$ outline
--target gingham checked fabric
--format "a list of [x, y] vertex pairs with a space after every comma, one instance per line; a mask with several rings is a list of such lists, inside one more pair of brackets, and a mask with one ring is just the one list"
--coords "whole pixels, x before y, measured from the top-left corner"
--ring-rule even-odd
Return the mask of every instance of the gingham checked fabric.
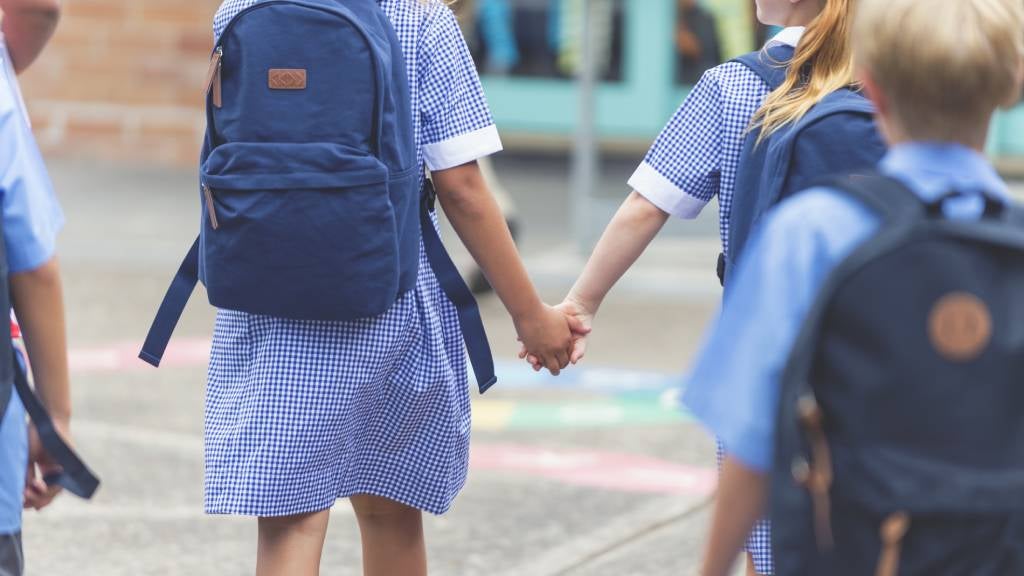
[[[440, 288], [421, 249], [418, 285], [381, 317], [345, 323], [292, 321], [222, 310], [218, 313], [208, 378], [205, 425], [205, 507], [208, 513], [265, 516], [292, 515], [331, 508], [336, 499], [358, 494], [375, 494], [436, 514], [446, 512], [466, 481], [470, 430], [469, 390], [464, 346], [455, 310]], [[439, 146], [494, 125], [472, 61], [452, 12], [436, 0], [379, 0], [401, 41], [407, 62], [421, 163], [423, 145]], [[239, 11], [265, 0], [226, 0], [214, 19], [216, 38]], [[482, 155], [501, 146], [492, 141], [478, 147]]]
[[[720, 230], [723, 247], [728, 248], [729, 232], [729, 218], [742, 148], [753, 116], [769, 92], [768, 86], [752, 71], [740, 63], [728, 62], [706, 72], [657, 139], [645, 158], [644, 164], [665, 178], [674, 189], [658, 191], [665, 195], [687, 196], [702, 205], [708, 203], [717, 195], [720, 207]], [[653, 193], [635, 178], [629, 182], [636, 191], [645, 196]], [[696, 213], [677, 214], [682, 217], [695, 217]]]

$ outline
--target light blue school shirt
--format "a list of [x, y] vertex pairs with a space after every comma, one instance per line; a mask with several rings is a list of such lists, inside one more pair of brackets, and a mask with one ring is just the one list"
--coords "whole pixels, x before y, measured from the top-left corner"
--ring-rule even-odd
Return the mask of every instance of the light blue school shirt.
[[[689, 378], [683, 401], [686, 407], [723, 442], [727, 452], [752, 469], [765, 472], [771, 469], [780, 380], [797, 336], [825, 279], [837, 265], [878, 230], [880, 218], [856, 201], [832, 189], [816, 187], [784, 203], [766, 219], [753, 236], [717, 320]], [[954, 189], [967, 195], [946, 202], [944, 210], [950, 218], [979, 218], [984, 211], [983, 191], [1004, 200], [1009, 197], [1007, 187], [987, 160], [979, 153], [959, 145], [918, 143], [895, 146], [880, 163], [880, 171], [901, 181], [925, 201], [935, 201]]]
[[[15, 74], [2, 36], [0, 36], [0, 147], [0, 189], [4, 235], [9, 273], [15, 274], [34, 270], [51, 260], [55, 256], [57, 235], [65, 221], [30, 126]], [[20, 531], [24, 487], [28, 453], [24, 409], [15, 392], [0, 425], [0, 534], [11, 534]], [[9, 324], [5, 312], [0, 329], [9, 330]]]

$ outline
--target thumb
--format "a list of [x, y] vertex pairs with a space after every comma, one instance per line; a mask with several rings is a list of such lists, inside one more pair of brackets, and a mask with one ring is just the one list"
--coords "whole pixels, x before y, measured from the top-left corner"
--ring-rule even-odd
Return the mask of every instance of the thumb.
[[587, 345], [587, 341], [585, 337], [582, 337], [575, 340], [570, 358], [571, 363], [575, 365], [585, 357]]
[[578, 316], [566, 316], [569, 328], [575, 335], [588, 335], [592, 330], [592, 328], [588, 327]]

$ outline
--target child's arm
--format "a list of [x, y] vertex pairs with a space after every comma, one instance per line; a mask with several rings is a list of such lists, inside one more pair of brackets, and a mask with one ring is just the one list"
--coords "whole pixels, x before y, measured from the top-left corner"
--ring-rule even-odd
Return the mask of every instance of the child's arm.
[[[20, 325], [39, 396], [65, 440], [70, 442], [71, 405], [62, 284], [57, 259], [52, 259], [44, 265], [28, 272], [13, 274], [11, 278], [12, 303]], [[29, 469], [30, 478], [26, 487], [26, 508], [42, 509], [61, 491], [56, 487], [48, 487], [35, 475], [37, 466], [40, 476], [56, 470], [56, 466], [38, 445], [38, 439], [33, 430]]]
[[[593, 318], [610, 290], [637, 260], [669, 219], [670, 215], [656, 206], [635, 190], [623, 203], [603, 233], [581, 275], [564, 302], [556, 307], [569, 317], [574, 318], [589, 332]], [[582, 359], [586, 350], [586, 333], [577, 335], [570, 360], [575, 363]], [[536, 359], [531, 355], [529, 362], [537, 367]], [[521, 353], [522, 358], [526, 356], [526, 348]]]
[[461, 166], [433, 172], [432, 177], [445, 214], [512, 316], [518, 334], [524, 345], [546, 367], [555, 375], [568, 365], [573, 338], [570, 325], [576, 330], [583, 331], [582, 326], [574, 320], [570, 321], [561, 313], [543, 304], [527, 274], [498, 205], [488, 189], [476, 161]]
[[0, 0], [0, 9], [3, 13], [2, 28], [15, 71], [20, 74], [34, 62], [54, 33], [60, 16], [60, 0]]
[[734, 458], [728, 456], [723, 463], [713, 519], [701, 576], [727, 576], [732, 573], [732, 567], [737, 556], [754, 525], [763, 513], [767, 497], [768, 481], [767, 476], [749, 468]]

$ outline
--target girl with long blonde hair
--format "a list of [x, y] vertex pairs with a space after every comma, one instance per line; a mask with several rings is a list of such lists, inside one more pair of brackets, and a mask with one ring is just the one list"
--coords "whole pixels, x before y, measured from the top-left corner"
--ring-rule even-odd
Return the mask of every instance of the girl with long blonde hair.
[[[694, 220], [711, 200], [717, 197], [720, 210], [720, 234], [724, 250], [730, 242], [729, 217], [744, 143], [752, 127], [759, 126], [766, 135], [800, 118], [831, 91], [852, 82], [852, 61], [847, 41], [853, 0], [756, 0], [757, 16], [761, 23], [785, 28], [763, 48], [766, 54], [781, 55], [779, 65], [788, 68], [786, 83], [774, 93], [762, 78], [740, 62], [728, 62], [706, 72], [665, 128], [629, 181], [632, 191], [606, 229], [576, 285], [561, 306], [562, 310], [579, 318], [589, 328], [606, 295], [644, 251], [671, 216]], [[762, 525], [753, 533], [748, 544], [751, 573], [773, 574], [767, 525]], [[571, 361], [580, 361], [586, 352], [587, 338], [578, 338]]]

